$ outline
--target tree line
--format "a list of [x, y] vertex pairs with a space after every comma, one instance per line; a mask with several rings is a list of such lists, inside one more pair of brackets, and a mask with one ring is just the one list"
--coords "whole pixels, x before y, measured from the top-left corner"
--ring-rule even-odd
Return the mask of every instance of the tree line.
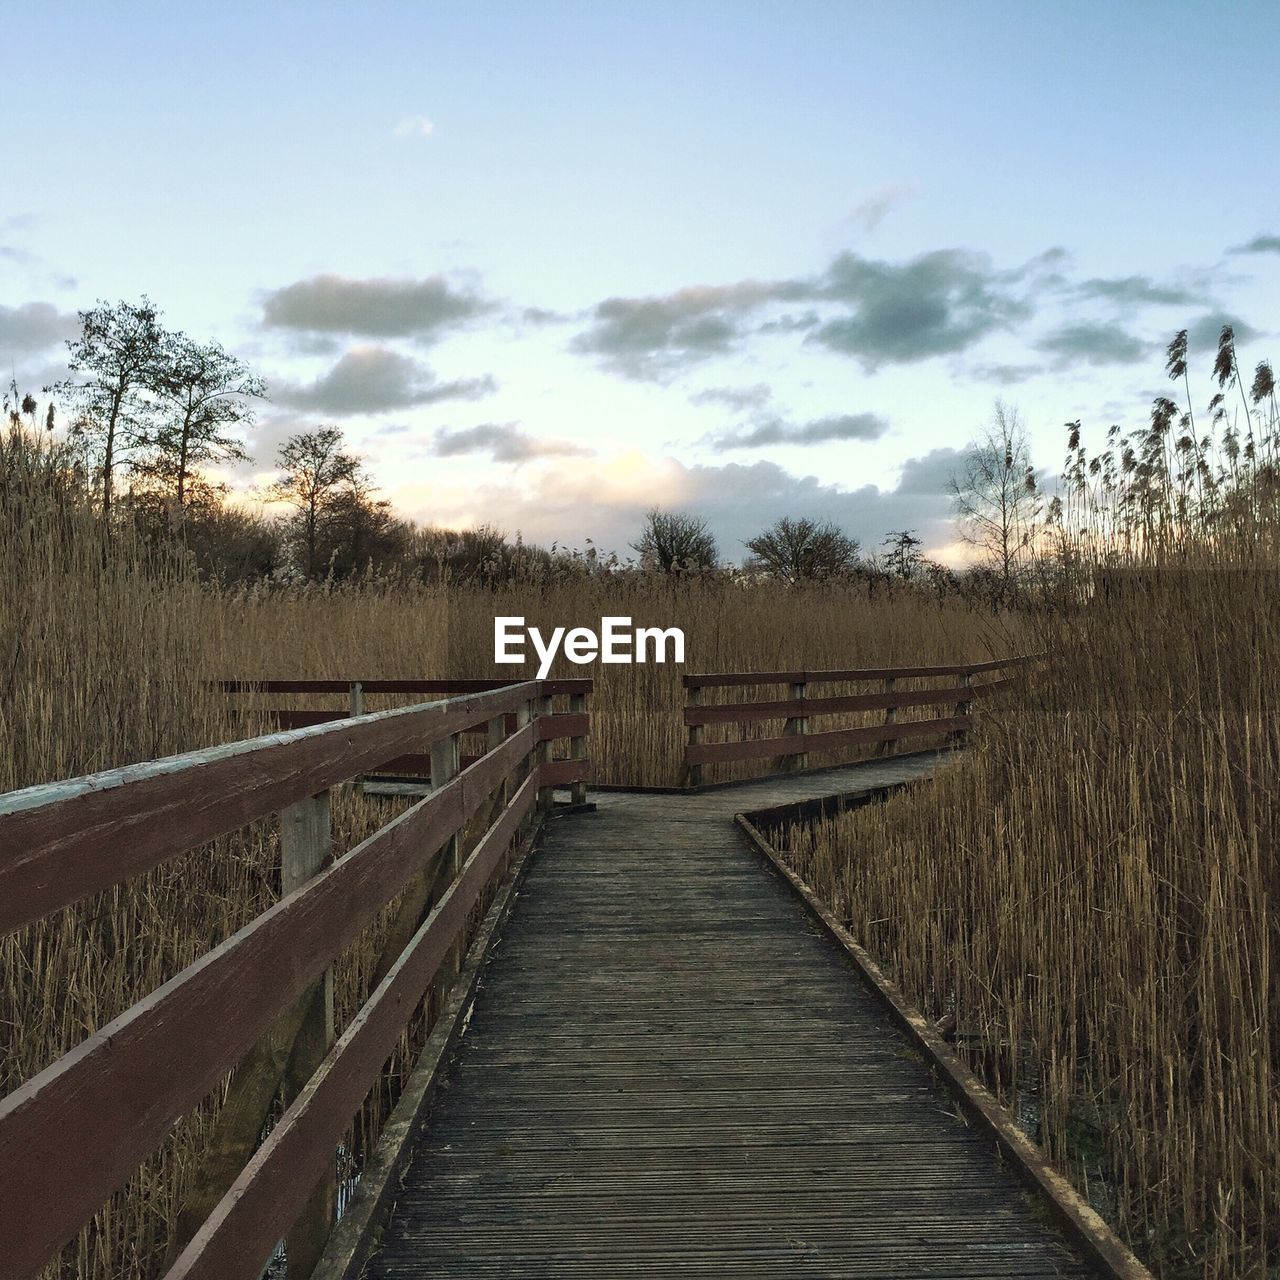
[[[210, 467], [251, 462], [246, 437], [267, 394], [266, 381], [217, 341], [200, 341], [165, 326], [159, 309], [145, 295], [139, 303], [101, 303], [80, 313], [81, 333], [67, 343], [68, 377], [44, 389], [53, 396], [41, 424], [52, 439], [56, 403], [66, 422], [64, 450], [73, 478], [107, 522], [129, 518], [155, 538], [180, 542], [206, 575], [232, 582], [345, 580], [365, 575], [478, 578], [489, 581], [548, 571], [618, 570], [625, 562], [598, 554], [589, 542], [585, 552], [529, 546], [489, 526], [462, 532], [418, 526], [394, 513], [337, 426], [325, 425], [293, 434], [281, 444], [274, 459], [276, 478], [256, 495], [287, 513], [271, 519], [235, 501], [227, 488], [210, 478]], [[967, 575], [1008, 591], [1035, 559], [1045, 527], [1044, 508], [1024, 426], [1016, 410], [997, 402], [989, 427], [965, 449], [950, 488], [960, 536], [973, 547], [976, 570]], [[794, 583], [864, 579], [955, 585], [957, 575], [925, 556], [916, 529], [895, 530], [871, 553], [832, 521], [788, 515], [744, 542], [745, 560], [731, 572]], [[630, 546], [638, 568], [672, 575], [728, 571], [709, 525], [695, 514], [654, 508]], [[10, 420], [37, 431], [35, 400], [11, 388]]]
[[[749, 553], [742, 566], [744, 574], [768, 577], [794, 585], [804, 582], [831, 581], [879, 575], [914, 581], [949, 572], [920, 552], [923, 542], [912, 529], [890, 533], [879, 554], [865, 555], [859, 542], [829, 520], [785, 516], [743, 544]], [[638, 553], [642, 567], [670, 573], [715, 571], [721, 564], [720, 548], [707, 522], [696, 515], [653, 508], [647, 513], [640, 537], [629, 545]]]

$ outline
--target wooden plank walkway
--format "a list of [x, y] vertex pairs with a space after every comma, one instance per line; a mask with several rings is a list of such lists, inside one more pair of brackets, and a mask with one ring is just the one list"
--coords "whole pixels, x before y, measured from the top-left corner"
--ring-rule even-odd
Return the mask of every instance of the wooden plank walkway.
[[1065, 1246], [983, 1138], [969, 1129], [842, 956], [788, 889], [765, 870], [732, 821], [732, 814], [840, 791], [858, 792], [917, 776], [935, 763], [925, 755], [693, 795], [597, 795], [598, 812], [553, 819], [484, 975], [469, 1024], [416, 1148], [378, 1252], [364, 1273], [373, 1280], [431, 1277], [798, 1277], [1039, 1278], [1091, 1275]]

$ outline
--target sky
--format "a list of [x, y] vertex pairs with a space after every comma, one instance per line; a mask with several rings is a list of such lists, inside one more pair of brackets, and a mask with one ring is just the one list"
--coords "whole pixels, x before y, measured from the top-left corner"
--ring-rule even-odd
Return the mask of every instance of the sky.
[[1177, 329], [1190, 329], [1194, 407], [1207, 403], [1217, 329], [1233, 322], [1243, 367], [1275, 354], [1272, 306], [1280, 280], [1280, 196], [1273, 156], [1280, 104], [1263, 50], [1275, 48], [1280, 12], [1272, 3], [823, 3], [816, 0], [337, 4], [0, 3], [6, 47], [5, 180], [0, 186], [0, 363], [24, 391], [57, 379], [78, 308], [149, 294], [171, 327], [223, 342], [269, 381], [248, 442], [255, 461], [223, 475], [248, 502], [273, 476], [275, 450], [290, 433], [336, 423], [400, 513], [451, 528], [490, 523], [539, 543], [626, 551], [651, 506], [690, 511], [708, 520], [727, 559], [741, 558], [745, 540], [783, 514], [833, 519], [871, 550], [895, 529], [914, 528], [940, 559], [960, 559], [946, 483], [999, 396], [1019, 410], [1046, 480], [1061, 468], [1067, 421], [1082, 419], [1087, 439], [1146, 422], [1153, 396], [1168, 392], [1163, 349]]

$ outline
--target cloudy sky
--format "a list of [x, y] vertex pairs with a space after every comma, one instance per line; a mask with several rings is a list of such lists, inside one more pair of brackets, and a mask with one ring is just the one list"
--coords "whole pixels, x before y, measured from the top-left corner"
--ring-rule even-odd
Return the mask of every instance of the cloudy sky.
[[1273, 4], [989, 2], [892, 5], [810, 0], [338, 4], [0, 3], [6, 44], [5, 178], [0, 206], [0, 359], [24, 389], [52, 379], [78, 307], [149, 293], [172, 326], [225, 342], [268, 378], [272, 394], [250, 442], [257, 464], [231, 477], [242, 490], [269, 478], [276, 445], [293, 430], [339, 423], [397, 508], [424, 521], [460, 526], [488, 521], [537, 541], [624, 549], [651, 504], [694, 510], [710, 519], [726, 554], [779, 514], [829, 515], [871, 547], [890, 530], [915, 527], [944, 558], [954, 553], [945, 487], [956, 454], [1002, 395], [1022, 410], [1040, 467], [1057, 472], [1068, 419], [1101, 436], [1111, 422], [1137, 426], [1164, 387], [1162, 349], [1177, 328], [1191, 329], [1197, 407], [1208, 399], [1214, 340], [1224, 318], [1236, 323], [1242, 363], [1275, 356], [1273, 305], [1280, 282], [1280, 195], [1272, 156], [1280, 110], [1268, 61], [1280, 26]]

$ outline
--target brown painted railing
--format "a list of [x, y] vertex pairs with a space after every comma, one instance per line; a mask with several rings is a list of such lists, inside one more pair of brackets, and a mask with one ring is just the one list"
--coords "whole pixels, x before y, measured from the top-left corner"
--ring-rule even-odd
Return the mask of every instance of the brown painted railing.
[[[302, 680], [270, 679], [256, 680], [231, 679], [218, 682], [215, 687], [230, 695], [307, 695], [344, 698], [347, 704], [345, 709], [287, 708], [268, 708], [260, 713], [277, 729], [291, 729], [332, 722], [363, 714], [365, 697], [380, 695], [455, 695], [479, 693], [505, 687], [511, 682], [491, 679], [336, 679]], [[408, 753], [379, 763], [370, 773], [412, 778], [430, 775], [430, 753]], [[544, 681], [554, 691], [563, 691], [562, 687], [582, 681]], [[464, 751], [460, 762], [465, 767], [479, 757]], [[508, 715], [507, 732], [515, 732], [515, 717]], [[574, 697], [570, 694], [571, 710], [581, 710]], [[486, 725], [472, 727], [472, 732], [485, 733]]]
[[[705, 765], [776, 758], [779, 769], [807, 767], [810, 752], [833, 752], [874, 742], [883, 750], [891, 743], [911, 738], [961, 735], [970, 727], [972, 704], [1012, 685], [1014, 676], [1003, 676], [976, 683], [974, 677], [1020, 668], [1036, 659], [1028, 656], [984, 662], [918, 667], [696, 674], [682, 678], [688, 696], [683, 718], [689, 734], [685, 754], [685, 778], [689, 786], [703, 785]], [[707, 742], [704, 734], [705, 726], [734, 724], [746, 727], [769, 720], [785, 722], [780, 736]], [[704, 699], [704, 690], [787, 685], [787, 697], [779, 699], [708, 703]], [[814, 731], [809, 726], [814, 718], [884, 710], [882, 724]], [[810, 696], [812, 685], [881, 683], [881, 691], [822, 697]], [[923, 719], [898, 720], [898, 709], [911, 707], [950, 707], [952, 713]], [[949, 677], [956, 683], [940, 688], [897, 689], [898, 681], [922, 682]]]
[[[50, 1260], [167, 1135], [308, 992], [320, 990], [336, 957], [409, 885], [430, 884], [421, 920], [375, 990], [332, 1046], [332, 1012], [313, 1074], [168, 1273], [170, 1280], [255, 1278], [327, 1176], [332, 1182], [336, 1147], [429, 986], [452, 975], [471, 913], [506, 866], [512, 846], [550, 808], [552, 787], [585, 782], [588, 680], [532, 681], [266, 736], [0, 796], [0, 933], [7, 932], [259, 819], [280, 813], [284, 896], [270, 909], [0, 1101], [0, 1255], [5, 1275], [26, 1276]], [[433, 791], [349, 852], [331, 861], [328, 790], [423, 746], [430, 748]], [[486, 724], [488, 750], [467, 768], [459, 768], [459, 735]], [[479, 813], [488, 828], [468, 854], [459, 847], [463, 825]], [[576, 758], [552, 761], [550, 742], [568, 737]], [[553, 715], [553, 695], [568, 695], [578, 709]]]

